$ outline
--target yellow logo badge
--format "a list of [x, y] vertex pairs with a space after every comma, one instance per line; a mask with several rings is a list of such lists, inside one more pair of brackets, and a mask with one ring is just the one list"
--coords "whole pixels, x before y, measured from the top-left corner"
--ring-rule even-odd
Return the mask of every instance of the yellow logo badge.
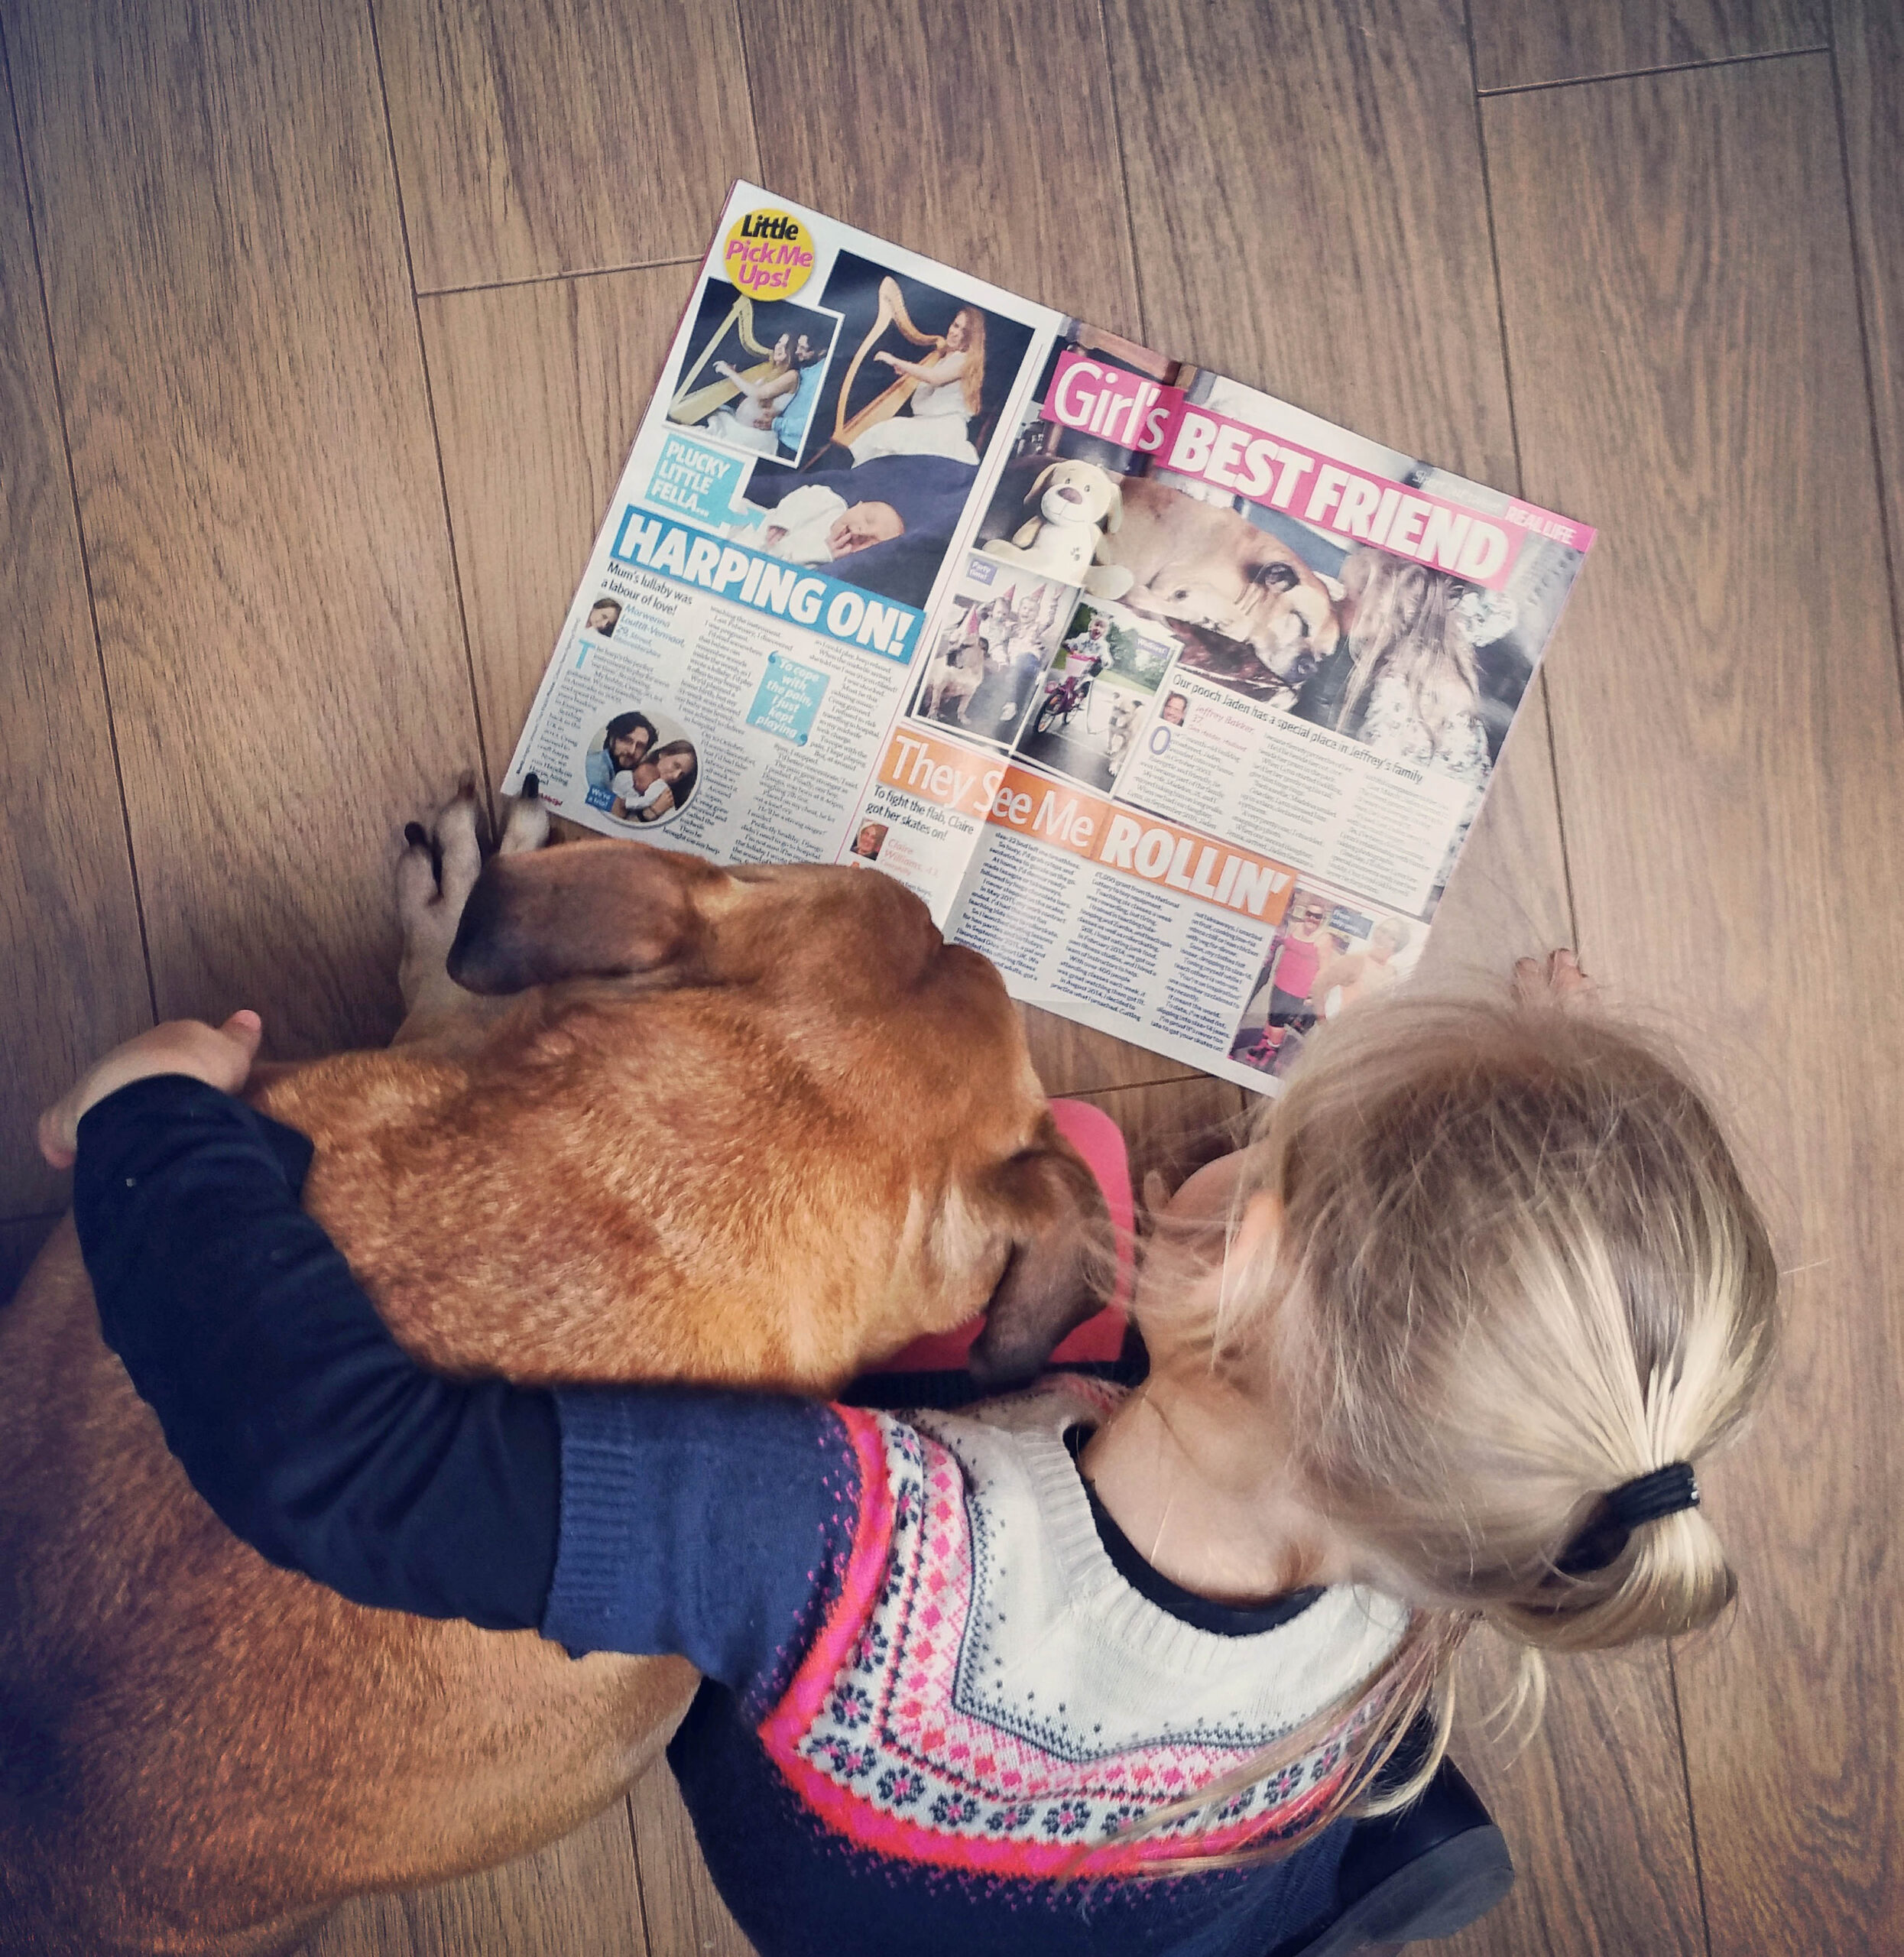
[[723, 268], [728, 277], [740, 292], [754, 299], [768, 300], [787, 297], [800, 289], [809, 276], [815, 261], [815, 246], [810, 232], [798, 218], [783, 210], [769, 209], [748, 212], [729, 229], [723, 250]]

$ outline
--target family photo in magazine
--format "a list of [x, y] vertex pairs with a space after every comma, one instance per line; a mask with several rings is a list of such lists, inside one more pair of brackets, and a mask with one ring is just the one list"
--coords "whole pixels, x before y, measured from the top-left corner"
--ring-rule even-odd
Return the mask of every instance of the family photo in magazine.
[[593, 829], [728, 863], [795, 860], [850, 864], [896, 878], [922, 898], [944, 934], [992, 957], [1017, 997], [1262, 1092], [1273, 1092], [1308, 1034], [1410, 970], [1592, 531], [1229, 381], [741, 185], [733, 193], [508, 771], [512, 790], [532, 771], [551, 807]]

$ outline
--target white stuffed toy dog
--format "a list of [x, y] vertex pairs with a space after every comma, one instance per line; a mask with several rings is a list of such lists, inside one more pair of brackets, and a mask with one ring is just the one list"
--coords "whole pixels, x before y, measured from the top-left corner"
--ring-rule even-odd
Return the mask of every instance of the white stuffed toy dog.
[[1121, 488], [1116, 478], [1095, 464], [1068, 459], [1049, 465], [1034, 480], [1024, 501], [1032, 514], [1009, 540], [996, 539], [984, 546], [984, 553], [1076, 586], [1085, 583], [1102, 534], [1117, 530], [1121, 521]]

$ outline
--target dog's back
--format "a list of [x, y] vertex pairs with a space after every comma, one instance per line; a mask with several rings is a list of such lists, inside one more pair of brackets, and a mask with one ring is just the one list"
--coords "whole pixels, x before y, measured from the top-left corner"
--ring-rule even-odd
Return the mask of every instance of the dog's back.
[[[1082, 1167], [1056, 1141], [997, 975], [974, 956], [944, 947], [918, 904], [887, 878], [842, 871], [722, 872], [641, 847], [601, 844], [490, 866], [463, 922], [459, 975], [475, 990], [524, 995], [475, 1041], [342, 1056], [290, 1073], [260, 1098], [319, 1144], [306, 1199], [332, 1230], [409, 1349], [443, 1368], [536, 1381], [672, 1378], [762, 1382], [822, 1392], [923, 1331], [948, 1329], [997, 1297], [986, 1356], [1001, 1371], [1023, 1368], [1082, 1313], [1101, 1236]], [[567, 1657], [540, 1639], [363, 1610], [266, 1563], [229, 1536], [193, 1495], [99, 1335], [70, 1224], [57, 1233], [0, 1323], [0, 1952], [267, 1951], [291, 1947], [314, 1914], [349, 1894], [444, 1879], [550, 1839], [615, 1796], [663, 1744], [693, 1683], [679, 1661]]]
[[11, 1591], [0, 1628], [0, 1952], [102, 1957], [123, 1950], [268, 1951], [289, 1946], [325, 1907], [364, 1889], [412, 1886], [504, 1858], [577, 1822], [624, 1787], [664, 1740], [693, 1686], [686, 1665], [602, 1657], [576, 1663], [533, 1634], [501, 1635], [357, 1606], [265, 1562], [226, 1532], [187, 1485], [152, 1417], [101, 1342], [70, 1222], [63, 1225], [0, 1323], [0, 1368], [17, 1397], [0, 1433], [0, 1556]]

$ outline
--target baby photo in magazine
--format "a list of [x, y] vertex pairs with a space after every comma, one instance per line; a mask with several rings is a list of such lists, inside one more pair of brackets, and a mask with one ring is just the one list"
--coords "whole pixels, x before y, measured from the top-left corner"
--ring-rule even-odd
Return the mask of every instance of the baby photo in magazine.
[[1135, 621], [1115, 617], [1113, 607], [1088, 602], [1075, 607], [1056, 659], [1045, 680], [1042, 699], [1018, 742], [1019, 753], [1040, 766], [1108, 794], [1136, 745], [1146, 709], [1170, 668], [1174, 647], [1168, 637], [1140, 630]]
[[756, 466], [734, 501], [729, 539], [784, 560], [825, 570], [833, 578], [901, 603], [923, 605], [941, 566], [1030, 342], [1031, 329], [914, 277], [903, 277], [848, 251], [839, 252], [816, 306], [838, 323], [835, 353], [817, 372], [796, 468]]
[[1007, 748], [1017, 741], [1045, 696], [1045, 679], [1072, 609], [1072, 594], [1066, 587], [1032, 576], [1014, 574], [988, 557], [973, 556], [954, 591], [930, 657], [923, 663], [909, 712], [914, 719], [956, 727], [967, 734]]
[[698, 782], [701, 762], [696, 745], [677, 722], [661, 712], [630, 709], [618, 712], [595, 732], [582, 757], [587, 805], [608, 815], [617, 823], [644, 827], [670, 822], [689, 805]]

